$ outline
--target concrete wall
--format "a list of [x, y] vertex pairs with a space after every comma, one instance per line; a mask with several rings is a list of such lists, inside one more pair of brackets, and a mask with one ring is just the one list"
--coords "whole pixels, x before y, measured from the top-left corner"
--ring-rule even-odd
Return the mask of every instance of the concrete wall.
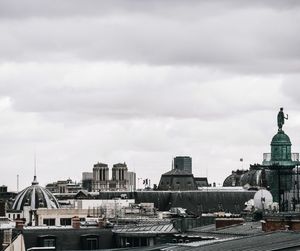
[[37, 225], [41, 226], [42, 224], [43, 226], [43, 220], [46, 219], [55, 219], [55, 224], [56, 226], [60, 226], [60, 219], [63, 218], [70, 218], [70, 219], [75, 216], [77, 216], [80, 218], [86, 218], [88, 214], [88, 210], [86, 209], [71, 209], [62, 208], [58, 209], [38, 209], [37, 212], [38, 221]]
[[100, 209], [106, 218], [113, 218], [116, 214], [120, 215], [125, 207], [129, 207], [130, 205], [135, 203], [135, 199], [111, 199], [109, 200], [81, 200], [75, 201], [75, 207], [79, 208], [80, 209], [89, 209], [91, 215], [93, 215], [95, 211], [97, 213]]
[[24, 239], [22, 234], [20, 234], [10, 245], [3, 250], [4, 251], [24, 251], [26, 250], [25, 247]]

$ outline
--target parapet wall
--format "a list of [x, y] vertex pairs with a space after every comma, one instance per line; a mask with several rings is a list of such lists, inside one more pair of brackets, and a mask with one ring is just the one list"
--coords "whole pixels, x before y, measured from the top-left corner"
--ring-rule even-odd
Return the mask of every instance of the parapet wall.
[[155, 203], [154, 204], [159, 210], [166, 211], [173, 207], [182, 207], [187, 209], [191, 213], [198, 215], [203, 212], [215, 212], [222, 211], [234, 213], [240, 213], [245, 207], [245, 202], [253, 198], [256, 191], [221, 191], [223, 190], [215, 191], [210, 191], [197, 190], [193, 191], [147, 191], [125, 192], [101, 192], [97, 195], [97, 199], [112, 199], [118, 197], [124, 196], [126, 194], [128, 199], [135, 199], [136, 203], [147, 202]]

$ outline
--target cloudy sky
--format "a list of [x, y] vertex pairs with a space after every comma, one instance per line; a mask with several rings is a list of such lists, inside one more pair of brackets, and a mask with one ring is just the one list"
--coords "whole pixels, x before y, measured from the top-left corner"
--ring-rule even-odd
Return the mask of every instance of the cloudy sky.
[[[193, 158], [193, 171], [196, 176], [208, 176], [210, 182], [221, 183], [233, 169], [248, 167], [250, 163], [261, 163], [263, 152], [269, 152], [271, 138], [277, 132], [276, 118], [279, 107], [283, 106], [290, 117], [283, 128], [291, 138], [294, 152], [300, 152], [300, 1], [284, 0], [263, 1], [259, 0], [213, 0], [207, 1], [195, 0], [111, 0], [107, 1], [85, 0], [0, 0], [0, 165], [1, 169], [0, 184], [8, 185], [9, 190], [16, 190], [16, 175], [20, 174], [20, 188], [27, 186], [32, 181], [35, 151], [37, 155], [38, 179], [42, 185], [62, 179], [80, 180], [82, 171], [92, 171], [93, 164], [98, 161], [106, 163], [110, 166], [115, 163], [126, 162], [130, 170], [135, 171], [138, 177], [151, 179], [152, 183], [158, 183], [161, 174], [170, 170], [173, 156], [188, 155]], [[244, 163], [238, 161], [242, 156]]]

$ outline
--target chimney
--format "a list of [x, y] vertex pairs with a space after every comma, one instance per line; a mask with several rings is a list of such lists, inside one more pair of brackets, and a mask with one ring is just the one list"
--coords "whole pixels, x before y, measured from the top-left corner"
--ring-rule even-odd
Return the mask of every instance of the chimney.
[[72, 219], [72, 227], [75, 229], [80, 229], [80, 218], [78, 216], [74, 216]]
[[6, 202], [1, 200], [0, 201], [0, 215], [1, 217], [5, 217], [6, 215]]
[[25, 220], [23, 219], [16, 219], [15, 221], [16, 225], [16, 229], [21, 230], [23, 229], [25, 224]]

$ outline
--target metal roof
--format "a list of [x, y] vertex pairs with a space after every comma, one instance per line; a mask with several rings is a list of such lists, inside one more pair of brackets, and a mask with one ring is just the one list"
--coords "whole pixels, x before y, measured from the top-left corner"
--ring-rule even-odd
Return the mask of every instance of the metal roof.
[[292, 232], [275, 232], [271, 233], [267, 233], [253, 236], [245, 237], [240, 238], [222, 242], [205, 245], [198, 247], [193, 248], [188, 246], [186, 250], [194, 250], [209, 251], [224, 250], [247, 251], [273, 250], [285, 250], [288, 248], [300, 247], [300, 233]]
[[218, 229], [217, 230], [214, 224], [202, 227], [192, 229], [188, 232], [198, 233], [202, 233], [211, 234], [214, 236], [219, 236], [223, 235], [227, 237], [227, 236], [231, 235], [232, 236], [246, 236], [258, 234], [263, 233], [260, 222], [246, 222], [244, 223], [239, 225], [235, 225], [235, 226]]
[[177, 233], [177, 231], [174, 227], [172, 223], [165, 223], [163, 224], [144, 224], [130, 225], [118, 226], [113, 229], [114, 234], [115, 233], [119, 233], [144, 234], [158, 234], [173, 233]]

